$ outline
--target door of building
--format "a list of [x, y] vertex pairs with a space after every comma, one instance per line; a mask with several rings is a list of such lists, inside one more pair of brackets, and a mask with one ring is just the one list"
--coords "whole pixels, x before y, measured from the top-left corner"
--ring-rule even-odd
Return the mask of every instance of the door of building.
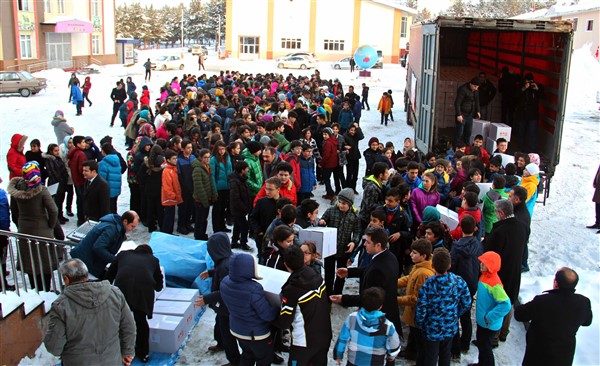
[[46, 34], [46, 51], [48, 66], [48, 68], [68, 68], [73, 67], [71, 45], [71, 33], [49, 33]]

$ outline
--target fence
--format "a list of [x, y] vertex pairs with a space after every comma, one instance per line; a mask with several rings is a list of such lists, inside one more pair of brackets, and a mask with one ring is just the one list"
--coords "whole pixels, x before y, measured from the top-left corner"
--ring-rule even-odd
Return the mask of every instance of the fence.
[[51, 292], [60, 293], [65, 287], [61, 277], [56, 271], [64, 260], [68, 258], [68, 252], [75, 243], [0, 230], [0, 259], [2, 263], [2, 268], [0, 278], [1, 291], [4, 295], [8, 291], [14, 291], [20, 296], [22, 291]]

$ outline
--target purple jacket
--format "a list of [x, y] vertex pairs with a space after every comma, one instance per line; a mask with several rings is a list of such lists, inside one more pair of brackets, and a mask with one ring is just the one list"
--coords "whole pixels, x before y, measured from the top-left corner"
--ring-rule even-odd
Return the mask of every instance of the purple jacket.
[[413, 190], [411, 194], [410, 201], [414, 216], [414, 221], [419, 225], [422, 221], [422, 214], [426, 206], [431, 206], [435, 207], [440, 201], [440, 196], [438, 192], [428, 192], [423, 189], [421, 185], [419, 187]]

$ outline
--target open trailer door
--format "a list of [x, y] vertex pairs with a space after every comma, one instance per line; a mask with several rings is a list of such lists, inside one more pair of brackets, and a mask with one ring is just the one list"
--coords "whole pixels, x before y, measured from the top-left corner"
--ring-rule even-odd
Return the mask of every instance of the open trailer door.
[[429, 151], [429, 147], [433, 145], [433, 136], [434, 138], [433, 124], [435, 113], [436, 79], [439, 65], [438, 58], [438, 27], [435, 25], [427, 25], [422, 27], [422, 49], [420, 83], [420, 90], [417, 86], [417, 104], [415, 107], [419, 109], [418, 114], [418, 118], [415, 125], [415, 145], [421, 151]]

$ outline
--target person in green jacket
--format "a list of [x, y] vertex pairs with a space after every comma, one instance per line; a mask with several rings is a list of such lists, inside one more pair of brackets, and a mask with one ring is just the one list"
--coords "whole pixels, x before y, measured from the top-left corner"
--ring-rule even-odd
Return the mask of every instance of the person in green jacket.
[[247, 184], [248, 184], [251, 202], [254, 202], [254, 198], [258, 193], [263, 183], [263, 179], [262, 170], [259, 157], [262, 153], [261, 149], [261, 145], [259, 142], [251, 141], [246, 146], [242, 153], [244, 160], [248, 163], [249, 167]]
[[195, 214], [194, 237], [197, 240], [209, 240], [206, 233], [208, 217], [210, 209], [210, 205], [214, 204], [218, 198], [217, 191], [212, 179], [210, 165], [210, 159], [211, 157], [209, 149], [201, 149], [199, 153], [199, 158], [192, 162], [193, 197], [195, 202]]
[[279, 143], [278, 150], [282, 153], [288, 153], [290, 150], [290, 143], [283, 134], [285, 127], [284, 123], [280, 121], [274, 122], [267, 124], [266, 130], [272, 137], [277, 139]]
[[495, 223], [499, 220], [495, 214], [494, 202], [500, 199], [507, 199], [508, 195], [504, 190], [506, 182], [505, 178], [500, 175], [496, 175], [493, 180], [492, 189], [485, 194], [483, 198], [484, 208], [483, 210], [485, 226], [485, 233], [488, 234], [491, 232], [494, 223]]

